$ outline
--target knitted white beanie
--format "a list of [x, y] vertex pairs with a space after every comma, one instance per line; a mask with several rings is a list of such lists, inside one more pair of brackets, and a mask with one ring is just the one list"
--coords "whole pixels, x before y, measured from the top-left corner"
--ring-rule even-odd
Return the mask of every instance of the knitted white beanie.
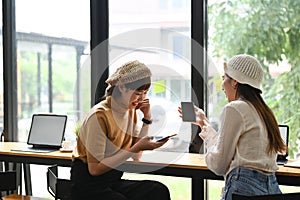
[[135, 60], [136, 61], [131, 61], [127, 63], [124, 64], [115, 71], [106, 81], [106, 83], [110, 84], [112, 86], [116, 85], [120, 85], [137, 81], [151, 76], [152, 75], [150, 70], [145, 64]]
[[233, 56], [224, 67], [224, 70], [227, 75], [234, 79], [238, 82], [243, 84], [247, 84], [257, 89], [261, 90], [261, 85], [263, 77], [263, 71], [261, 66], [258, 60], [252, 56], [244, 54], [240, 54], [240, 55]]

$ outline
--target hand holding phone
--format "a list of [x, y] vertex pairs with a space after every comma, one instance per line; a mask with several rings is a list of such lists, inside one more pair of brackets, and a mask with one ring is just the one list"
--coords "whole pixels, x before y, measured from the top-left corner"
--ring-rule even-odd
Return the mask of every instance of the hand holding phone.
[[155, 141], [156, 142], [164, 142], [166, 140], [170, 139], [170, 138], [175, 136], [178, 134], [171, 134], [173, 135], [166, 136]]
[[181, 102], [182, 118], [183, 121], [188, 122], [196, 122], [196, 118], [195, 111], [194, 103], [192, 102]]

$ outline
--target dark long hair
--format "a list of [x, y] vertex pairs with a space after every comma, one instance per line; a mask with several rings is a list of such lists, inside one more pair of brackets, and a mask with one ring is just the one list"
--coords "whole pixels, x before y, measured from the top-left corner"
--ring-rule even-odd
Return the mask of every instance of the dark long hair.
[[264, 122], [266, 126], [268, 134], [269, 141], [269, 145], [268, 152], [270, 153], [274, 152], [276, 153], [284, 151], [286, 147], [281, 137], [277, 121], [272, 111], [264, 101], [262, 97], [261, 96], [261, 91], [251, 86], [246, 84], [242, 84], [238, 83], [237, 90], [237, 97], [241, 97], [251, 103], [257, 111]]

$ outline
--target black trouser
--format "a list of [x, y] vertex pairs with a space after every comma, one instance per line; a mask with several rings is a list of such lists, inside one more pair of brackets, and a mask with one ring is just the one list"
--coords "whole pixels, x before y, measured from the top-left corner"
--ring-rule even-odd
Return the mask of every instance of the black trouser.
[[125, 180], [121, 179], [123, 172], [112, 170], [102, 175], [98, 176], [92, 176], [89, 174], [87, 165], [79, 160], [75, 160], [72, 164], [71, 172], [72, 190], [72, 200], [126, 200], [170, 200], [170, 194], [168, 189], [165, 185], [161, 183], [156, 181], [144, 180], [139, 181], [133, 180]]

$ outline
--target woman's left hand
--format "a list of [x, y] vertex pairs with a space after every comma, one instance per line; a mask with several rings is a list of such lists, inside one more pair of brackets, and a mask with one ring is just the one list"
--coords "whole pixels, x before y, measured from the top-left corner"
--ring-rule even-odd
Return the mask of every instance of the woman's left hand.
[[143, 114], [144, 114], [144, 118], [151, 120], [149, 119], [151, 119], [150, 108], [150, 101], [147, 97], [146, 99], [143, 99], [136, 108], [136, 109], [140, 109]]
[[[207, 123], [208, 121], [208, 119], [207, 119], [204, 111], [196, 106], [194, 106], [194, 110], [196, 118], [196, 120], [197, 121], [193, 122], [192, 123], [201, 127], [201, 129], [204, 124], [203, 120], [204, 122], [204, 119]], [[182, 108], [179, 106], [178, 108], [179, 116], [182, 117]]]

